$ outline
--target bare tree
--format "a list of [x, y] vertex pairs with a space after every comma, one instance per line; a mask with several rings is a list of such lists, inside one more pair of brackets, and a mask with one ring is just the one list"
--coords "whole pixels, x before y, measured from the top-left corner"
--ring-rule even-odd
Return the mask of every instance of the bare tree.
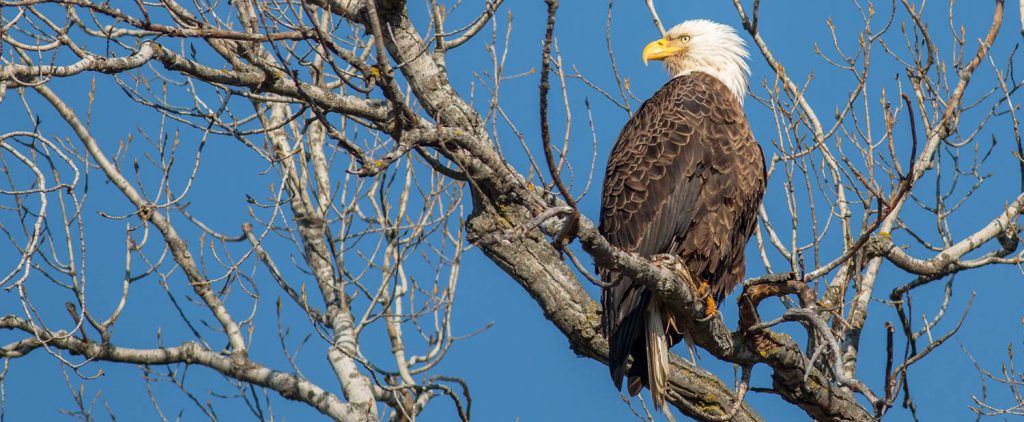
[[[572, 133], [580, 96], [593, 94], [629, 115], [639, 103], [609, 50], [609, 69], [579, 69], [559, 53], [559, 1], [546, 0], [547, 20], [536, 73], [511, 74], [508, 58], [514, 8], [500, 1], [411, 4], [398, 0], [176, 1], [0, 0], [0, 101], [13, 115], [2, 123], [2, 229], [12, 261], [0, 282], [20, 306], [4, 310], [0, 328], [17, 338], [0, 348], [5, 368], [31, 353], [44, 353], [65, 370], [79, 417], [92, 418], [96, 401], [74, 387], [73, 377], [89, 380], [103, 364], [134, 364], [148, 383], [172, 383], [212, 420], [218, 418], [213, 401], [226, 395], [187, 384], [188, 371], [214, 371], [258, 419], [273, 419], [272, 396], [298, 401], [335, 420], [414, 420], [436, 397], [451, 400], [463, 421], [471, 417], [470, 385], [437, 367], [453, 344], [477, 331], [453, 331], [452, 318], [463, 252], [476, 247], [522, 287], [578, 354], [605, 363], [608, 345], [599, 328], [599, 307], [587, 287], [595, 281], [588, 261], [629, 274], [675, 308], [700, 349], [741, 369], [733, 383], [673, 355], [667, 400], [685, 415], [703, 420], [762, 420], [745, 400], [754, 368], [768, 368], [773, 385], [762, 388], [820, 420], [873, 420], [898, 403], [915, 411], [907, 370], [953, 336], [963, 321], [939, 326], [952, 300], [953, 277], [968, 269], [1022, 262], [1017, 221], [1024, 204], [1024, 164], [996, 179], [1004, 202], [987, 205], [984, 221], [961, 210], [990, 177], [985, 169], [991, 154], [1015, 154], [1024, 161], [1015, 102], [1022, 83], [1013, 76], [1013, 51], [1001, 58], [989, 53], [1003, 26], [1004, 1], [995, 0], [990, 26], [979, 40], [965, 36], [949, 4], [948, 22], [927, 21], [921, 5], [904, 0], [879, 7], [854, 1], [844, 7], [860, 15], [864, 27], [843, 32], [827, 21], [834, 37], [815, 50], [823, 72], [849, 84], [848, 96], [817, 110], [805, 96], [815, 80], [796, 80], [759, 31], [759, 1], [732, 4], [754, 52], [771, 70], [752, 91], [748, 113], [764, 113], [776, 121], [775, 131], [756, 130], [768, 156], [769, 192], [784, 207], [763, 207], [756, 245], [763, 271], [746, 281], [739, 297], [740, 326], [730, 329], [721, 318], [704, 319], [703, 302], [686, 286], [687, 272], [612, 248], [576, 204], [593, 191], [598, 157], [582, 167], [567, 155], [597, 147], [587, 101], [588, 134]], [[166, 340], [155, 320], [145, 347], [115, 329], [142, 287], [155, 284], [165, 292], [186, 334]], [[539, 137], [519, 129], [538, 121], [515, 121], [507, 111], [502, 85], [526, 77], [539, 78]], [[247, 189], [219, 196], [246, 213], [243, 221], [213, 223], [222, 204], [193, 200], [204, 186], [222, 182], [201, 177], [200, 167], [227, 168]], [[460, 94], [449, 81], [449, 53], [471, 41], [483, 45], [491, 68], [479, 73], [472, 92]], [[100, 102], [114, 95], [153, 122], [115, 132], [92, 123]], [[888, 336], [883, 382], [870, 385], [858, 370], [863, 334]], [[922, 325], [914, 323], [912, 297], [934, 281], [945, 281], [945, 298]], [[87, 257], [117, 248], [118, 258], [102, 264], [120, 273], [114, 301], [91, 292], [112, 285]], [[337, 385], [314, 382], [298, 353], [324, 355]], [[903, 70], [886, 91], [869, 84], [878, 61], [896, 62]], [[880, 298], [900, 318], [866, 333], [870, 303]], [[123, 245], [94, 244], [92, 228], [123, 227]], [[762, 319], [757, 307], [771, 297], [785, 305], [784, 312]], [[122, 200], [95, 203], [97, 185], [115, 188]], [[361, 338], [388, 338], [387, 353], [371, 353]], [[988, 87], [969, 83], [982, 69], [995, 75]], [[617, 82], [605, 88], [587, 77], [601, 72]], [[957, 236], [949, 227], [971, 222], [971, 233]], [[646, 1], [656, 28], [665, 31], [651, 0]], [[610, 51], [613, 3], [609, 1], [606, 34]], [[1007, 371], [1005, 381], [1016, 393], [1020, 377]], [[857, 40], [855, 52], [844, 50], [846, 36]], [[979, 413], [1000, 414], [979, 399]], [[935, 42], [940, 35], [954, 40], [948, 49]], [[272, 307], [277, 323], [259, 316]], [[158, 397], [150, 392], [154, 407], [163, 416]]]

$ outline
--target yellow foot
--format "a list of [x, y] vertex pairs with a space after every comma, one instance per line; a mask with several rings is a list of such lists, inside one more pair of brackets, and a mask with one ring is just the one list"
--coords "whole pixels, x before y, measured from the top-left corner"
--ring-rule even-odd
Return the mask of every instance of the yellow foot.
[[697, 294], [703, 297], [705, 302], [705, 316], [703, 320], [707, 320], [718, 314], [717, 304], [710, 291], [712, 286], [706, 281], [702, 281], [697, 290]]
[[704, 300], [706, 301], [705, 318], [710, 318], [714, 316], [718, 313], [717, 305], [714, 299], [711, 295], [707, 295], [709, 296]]

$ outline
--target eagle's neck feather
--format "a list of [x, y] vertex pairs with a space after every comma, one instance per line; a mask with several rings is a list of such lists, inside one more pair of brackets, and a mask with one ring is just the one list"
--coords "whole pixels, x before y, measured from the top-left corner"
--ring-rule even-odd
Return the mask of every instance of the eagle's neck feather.
[[734, 95], [742, 106], [747, 92], [749, 69], [745, 59], [749, 56], [739, 37], [734, 39], [719, 39], [711, 41], [704, 45], [695, 46], [684, 54], [667, 58], [664, 62], [668, 72], [673, 78], [697, 72], [707, 73], [722, 82]]

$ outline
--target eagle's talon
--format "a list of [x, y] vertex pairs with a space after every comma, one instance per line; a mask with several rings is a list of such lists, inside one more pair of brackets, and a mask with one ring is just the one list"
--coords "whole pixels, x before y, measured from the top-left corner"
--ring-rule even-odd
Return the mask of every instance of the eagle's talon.
[[705, 304], [705, 313], [704, 317], [697, 320], [700, 322], [705, 322], [716, 316], [719, 312], [716, 302], [712, 294], [712, 289], [710, 284], [705, 280], [695, 289], [700, 301], [701, 299]]
[[700, 318], [697, 318], [696, 321], [701, 323], [709, 321], [713, 319], [718, 316], [717, 312], [713, 313], [712, 313]]
[[705, 321], [712, 318], [712, 317], [717, 316], [718, 312], [717, 303], [711, 295], [709, 290], [708, 295], [705, 299], [705, 304], [706, 306], [705, 311], [705, 315], [704, 319]]

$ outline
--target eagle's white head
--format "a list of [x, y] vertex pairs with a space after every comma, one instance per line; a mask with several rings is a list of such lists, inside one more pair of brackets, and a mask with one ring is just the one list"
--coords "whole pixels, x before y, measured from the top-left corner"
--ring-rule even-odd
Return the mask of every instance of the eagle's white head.
[[663, 38], [648, 44], [643, 51], [643, 57], [645, 64], [649, 60], [663, 60], [668, 72], [673, 78], [695, 72], [704, 72], [722, 81], [742, 104], [746, 94], [748, 77], [750, 70], [745, 60], [749, 57], [743, 40], [732, 27], [703, 19], [685, 21], [671, 28]]

